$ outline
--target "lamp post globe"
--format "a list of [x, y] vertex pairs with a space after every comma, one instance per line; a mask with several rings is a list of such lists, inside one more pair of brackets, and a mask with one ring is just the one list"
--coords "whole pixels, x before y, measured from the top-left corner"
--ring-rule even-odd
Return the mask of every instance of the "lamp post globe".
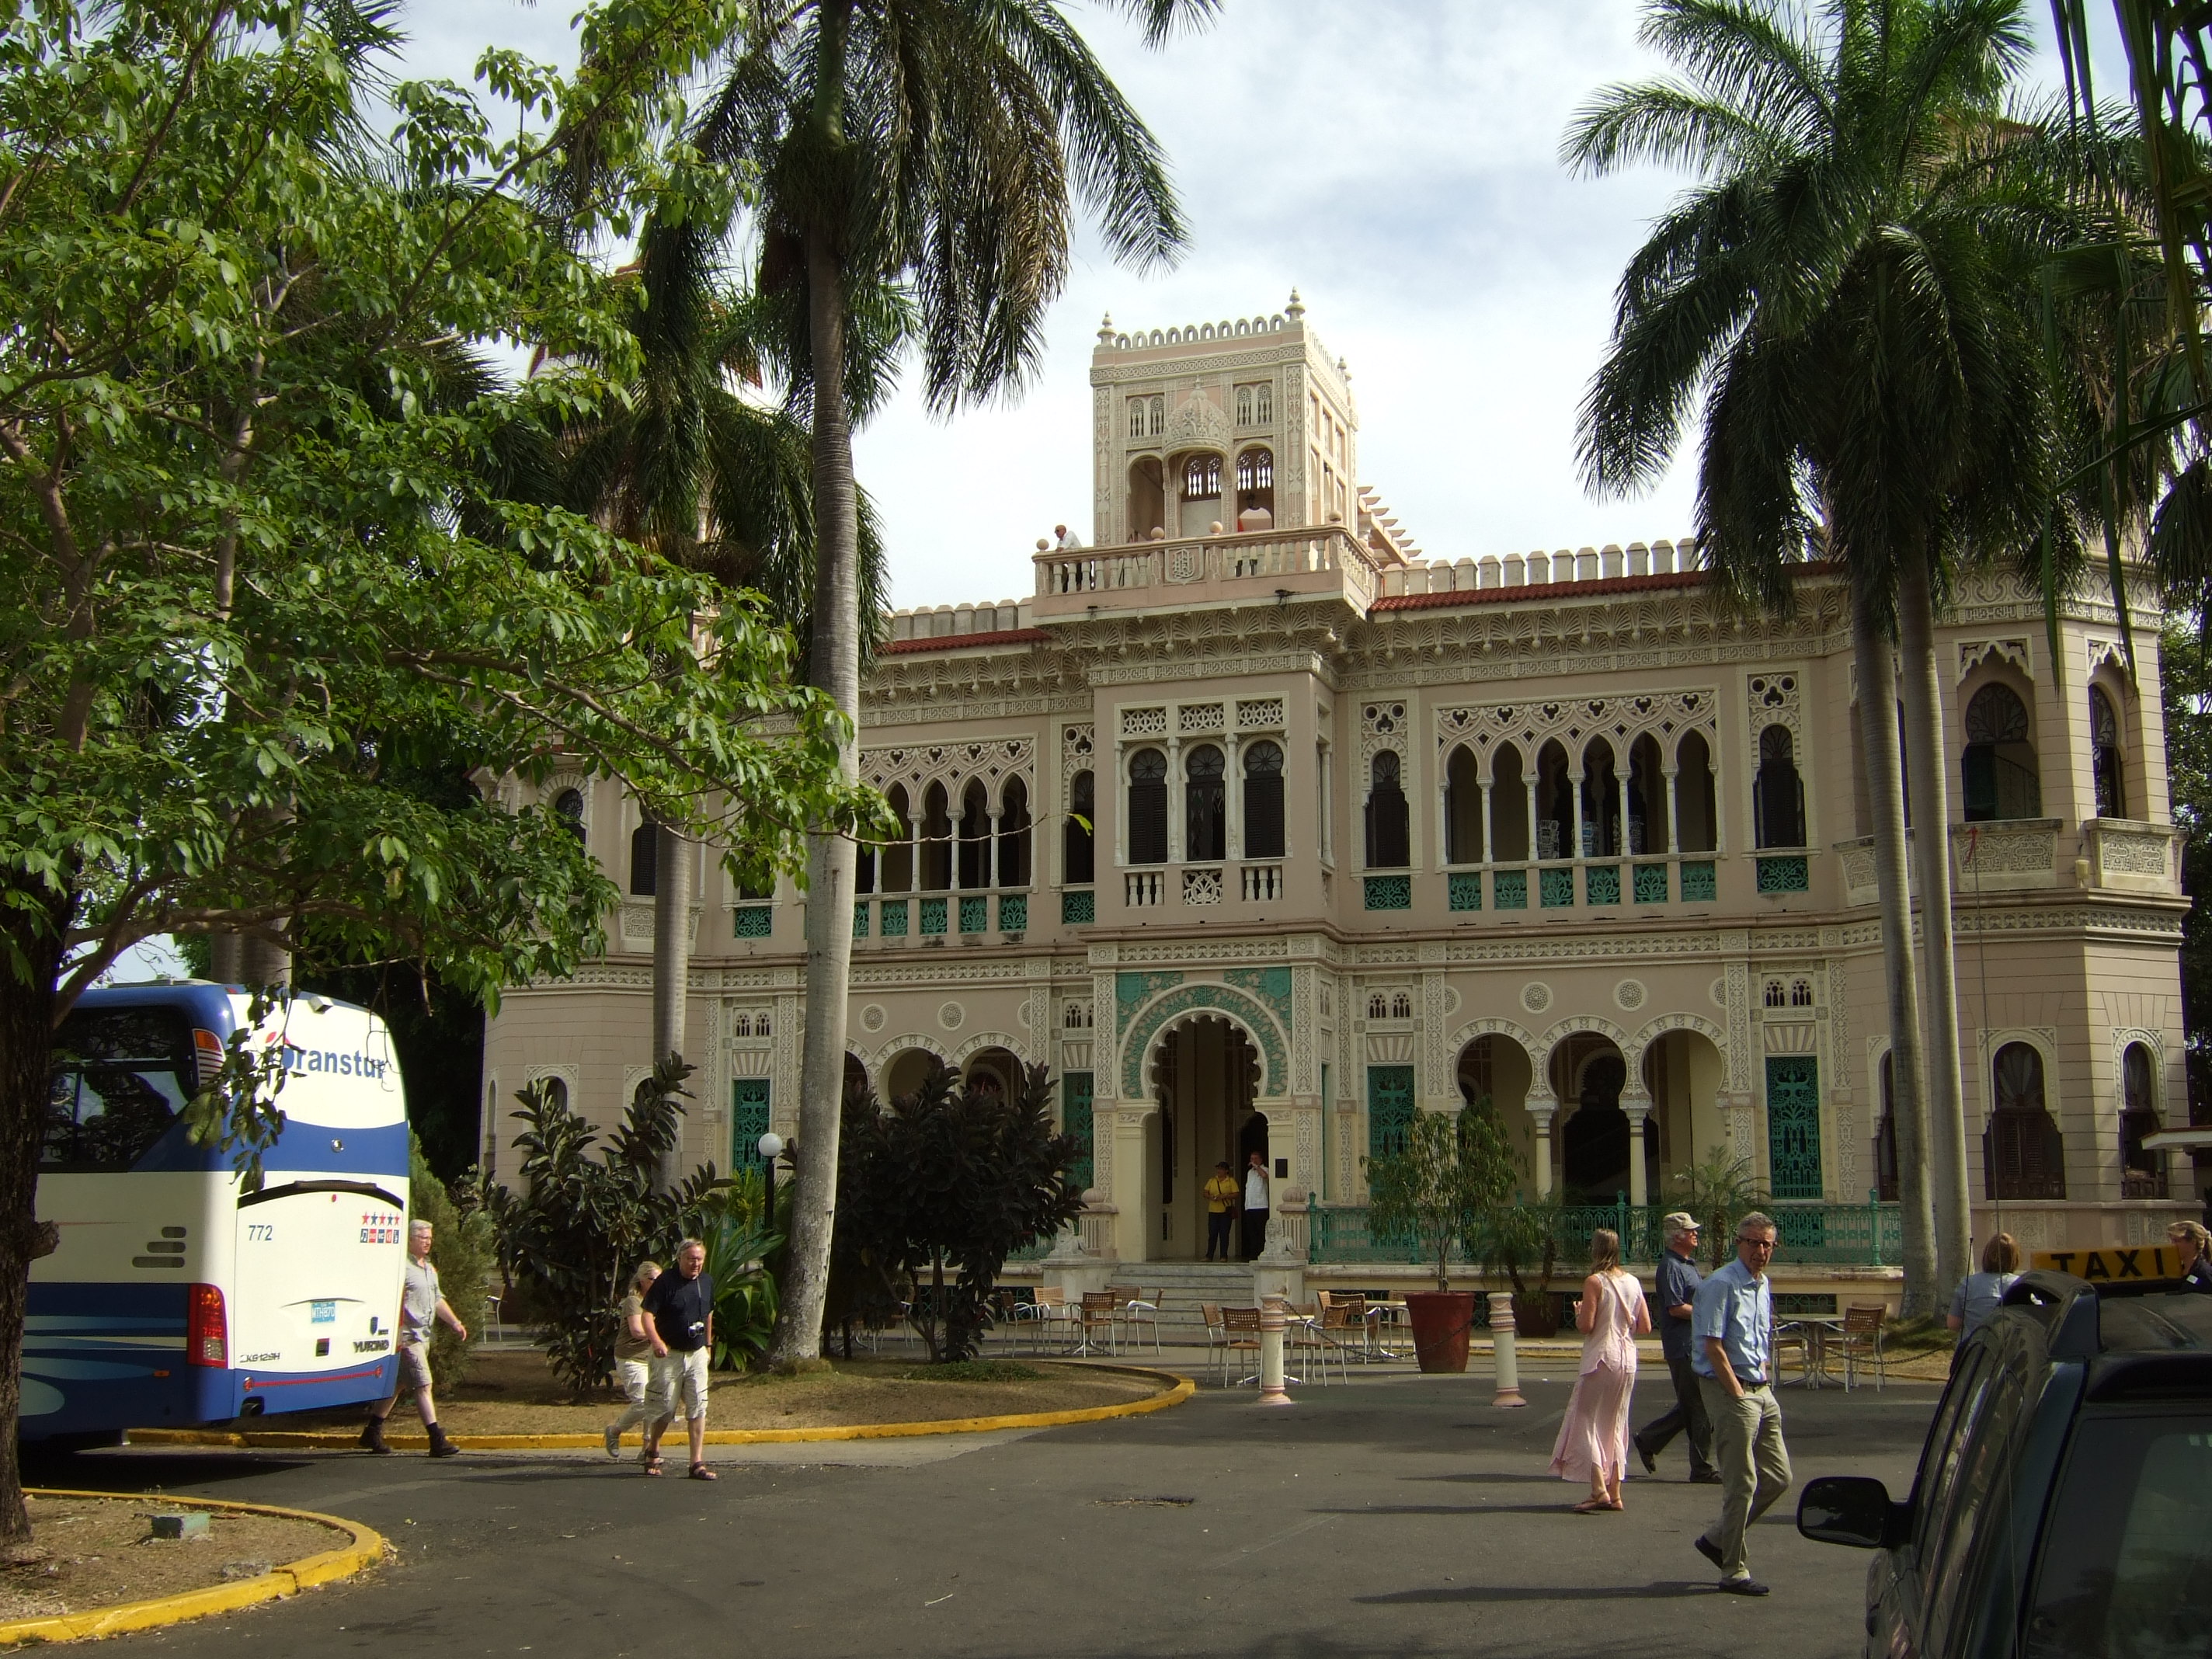
[[784, 1149], [784, 1143], [782, 1138], [770, 1131], [760, 1136], [757, 1144], [757, 1151], [763, 1161], [771, 1161], [779, 1157]]
[[772, 1229], [775, 1224], [775, 1161], [785, 1150], [786, 1144], [782, 1138], [772, 1132], [762, 1133], [756, 1146], [762, 1162], [763, 1176], [764, 1221], [766, 1226]]

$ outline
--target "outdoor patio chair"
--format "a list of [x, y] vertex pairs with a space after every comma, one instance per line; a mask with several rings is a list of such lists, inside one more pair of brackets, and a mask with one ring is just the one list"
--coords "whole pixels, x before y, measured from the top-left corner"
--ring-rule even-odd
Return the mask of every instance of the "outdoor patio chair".
[[1222, 1309], [1217, 1304], [1201, 1303], [1200, 1310], [1206, 1334], [1209, 1370], [1218, 1370], [1222, 1358], [1222, 1344], [1225, 1339]]
[[1856, 1369], [1863, 1361], [1872, 1369], [1878, 1390], [1886, 1387], [1887, 1360], [1882, 1344], [1887, 1309], [1881, 1304], [1853, 1304], [1846, 1309], [1841, 1334], [1836, 1339], [1841, 1345], [1844, 1364], [1844, 1385], [1847, 1390], [1856, 1385]]
[[1103, 1349], [1110, 1354], [1115, 1351], [1116, 1321], [1120, 1305], [1113, 1291], [1083, 1292], [1077, 1317], [1078, 1342], [1070, 1352], [1074, 1357], [1101, 1351], [1100, 1335], [1103, 1336]]
[[[1255, 1308], [1225, 1308], [1221, 1310], [1223, 1323], [1222, 1349], [1225, 1363], [1232, 1361], [1237, 1353], [1249, 1352], [1256, 1357], [1261, 1350], [1261, 1310]], [[1237, 1386], [1260, 1381], [1257, 1370], [1237, 1379]], [[1224, 1386], [1230, 1386], [1226, 1376], [1234, 1364], [1224, 1363]]]
[[1111, 1286], [1109, 1290], [1121, 1299], [1121, 1317], [1134, 1346], [1140, 1326], [1148, 1326], [1154, 1342], [1156, 1356], [1162, 1352], [1159, 1328], [1162, 1307], [1166, 1298], [1165, 1289], [1156, 1289], [1148, 1292], [1139, 1286]]
[[1030, 1302], [1018, 1304], [1013, 1310], [1009, 1328], [1009, 1339], [1024, 1325], [1030, 1326], [1036, 1332], [1039, 1344], [1054, 1324], [1065, 1322], [1067, 1315], [1064, 1290], [1057, 1286], [1039, 1286]]
[[1778, 1322], [1773, 1328], [1772, 1343], [1775, 1375], [1772, 1380], [1778, 1387], [1782, 1382], [1782, 1372], [1785, 1353], [1794, 1348], [1797, 1354], [1801, 1368], [1800, 1384], [1808, 1388], [1814, 1386], [1814, 1340], [1802, 1323], [1790, 1321]]

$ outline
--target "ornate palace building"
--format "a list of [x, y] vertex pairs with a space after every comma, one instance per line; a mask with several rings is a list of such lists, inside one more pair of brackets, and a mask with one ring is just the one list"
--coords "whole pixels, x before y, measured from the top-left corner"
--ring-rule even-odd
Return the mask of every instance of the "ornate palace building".
[[[1724, 1146], [1748, 1157], [1803, 1240], [1864, 1235], [1893, 1188], [1882, 960], [1843, 586], [1808, 565], [1791, 619], [1732, 618], [1715, 605], [1686, 542], [1431, 562], [1358, 477], [1358, 413], [1343, 363], [1326, 350], [1295, 297], [1280, 314], [1146, 332], [1101, 329], [1092, 363], [1093, 535], [1039, 544], [1030, 598], [903, 613], [864, 698], [864, 769], [910, 830], [865, 857], [854, 927], [850, 1053], [889, 1097], [939, 1059], [1011, 1083], [1018, 1063], [1048, 1066], [1065, 1123], [1091, 1148], [1095, 1242], [1126, 1261], [1191, 1258], [1204, 1246], [1201, 1182], [1215, 1161], [1266, 1152], [1282, 1209], [1310, 1194], [1315, 1259], [1356, 1237], [1364, 1158], [1392, 1144], [1413, 1115], [1492, 1097], [1520, 1142], [1529, 1187], [1590, 1204], [1663, 1199], [1669, 1176]], [[2177, 951], [2182, 913], [2149, 614], [2136, 620], [2143, 674], [2130, 684], [2108, 603], [2094, 591], [2069, 608], [2054, 661], [2038, 598], [1990, 575], [1967, 583], [1940, 636], [1957, 896], [1961, 1050], [1978, 1237], [1998, 1221], [2033, 1247], [2150, 1241], [2197, 1202], [2189, 1167], [2143, 1142], [2185, 1121]], [[550, 1076], [595, 1118], [612, 1118], [648, 1061], [652, 834], [614, 787], [580, 775], [546, 784], [630, 896], [610, 925], [613, 951], [573, 981], [512, 993], [488, 1035], [488, 1158], [507, 1164], [512, 1091]], [[689, 1052], [702, 1060], [689, 1153], [741, 1163], [763, 1130], [793, 1128], [800, 1054], [803, 897], [735, 891], [708, 860], [696, 930]]]

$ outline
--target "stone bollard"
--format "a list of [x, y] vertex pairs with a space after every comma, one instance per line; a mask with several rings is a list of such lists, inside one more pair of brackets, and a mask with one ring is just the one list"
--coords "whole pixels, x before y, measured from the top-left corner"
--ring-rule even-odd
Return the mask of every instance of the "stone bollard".
[[1255, 1404], [1263, 1407], [1286, 1407], [1293, 1403], [1285, 1389], [1285, 1337], [1287, 1309], [1282, 1300], [1271, 1297], [1262, 1300], [1261, 1310], [1261, 1394]]
[[1523, 1407], [1528, 1403], [1518, 1390], [1516, 1330], [1510, 1292], [1491, 1292], [1488, 1297], [1493, 1346], [1495, 1389], [1493, 1407]]

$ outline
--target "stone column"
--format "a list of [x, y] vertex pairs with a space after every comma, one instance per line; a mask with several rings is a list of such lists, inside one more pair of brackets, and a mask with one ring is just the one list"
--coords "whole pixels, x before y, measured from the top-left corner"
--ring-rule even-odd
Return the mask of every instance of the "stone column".
[[1629, 1119], [1631, 1131], [1629, 1194], [1631, 1204], [1640, 1210], [1649, 1202], [1647, 1155], [1647, 1122], [1653, 1103], [1648, 1097], [1638, 1098], [1623, 1097], [1620, 1103]]
[[1552, 1124], [1558, 1108], [1557, 1101], [1548, 1095], [1539, 1096], [1532, 1086], [1526, 1107], [1534, 1121], [1534, 1179], [1539, 1198], [1550, 1197], [1553, 1189], [1553, 1157], [1551, 1138]]
[[987, 846], [981, 860], [981, 885], [985, 890], [998, 886], [998, 854], [1000, 830], [1003, 809], [1002, 805], [988, 810], [987, 816]]
[[1486, 777], [1480, 781], [1481, 849], [1481, 860], [1486, 866], [1493, 862], [1492, 830], [1491, 808], [1494, 780]]
[[[1631, 835], [1630, 801], [1630, 769], [1624, 767], [1616, 773], [1618, 841], [1617, 852], [1624, 857], [1632, 855], [1638, 850], [1632, 844]], [[1624, 895], [1625, 899], [1633, 895]]]
[[[1235, 732], [1226, 732], [1223, 743], [1224, 766], [1223, 785], [1224, 791], [1224, 862], [1241, 861], [1244, 856], [1242, 778], [1239, 758], [1239, 739]], [[1233, 698], [1224, 699], [1224, 711], [1232, 721], [1236, 708]]]
[[[1186, 859], [1185, 787], [1180, 754], [1181, 744], [1178, 737], [1171, 732], [1165, 739], [1164, 750], [1167, 758], [1168, 823], [1168, 861], [1170, 866], [1181, 864]], [[1164, 884], [1170, 879], [1164, 874]]]
[[[1117, 1211], [1113, 1224], [1113, 1259], [1139, 1261], [1148, 1258], [1148, 1215], [1146, 1203], [1145, 1108], [1142, 1102], [1122, 1103], [1112, 1115], [1110, 1138], [1113, 1152], [1114, 1187], [1111, 1199]], [[1099, 1132], [1094, 1127], [1094, 1146]]]
[[1659, 850], [1672, 853], [1680, 853], [1682, 845], [1679, 824], [1677, 795], [1678, 768], [1671, 763], [1662, 767], [1666, 793], [1664, 828], [1668, 843]]

